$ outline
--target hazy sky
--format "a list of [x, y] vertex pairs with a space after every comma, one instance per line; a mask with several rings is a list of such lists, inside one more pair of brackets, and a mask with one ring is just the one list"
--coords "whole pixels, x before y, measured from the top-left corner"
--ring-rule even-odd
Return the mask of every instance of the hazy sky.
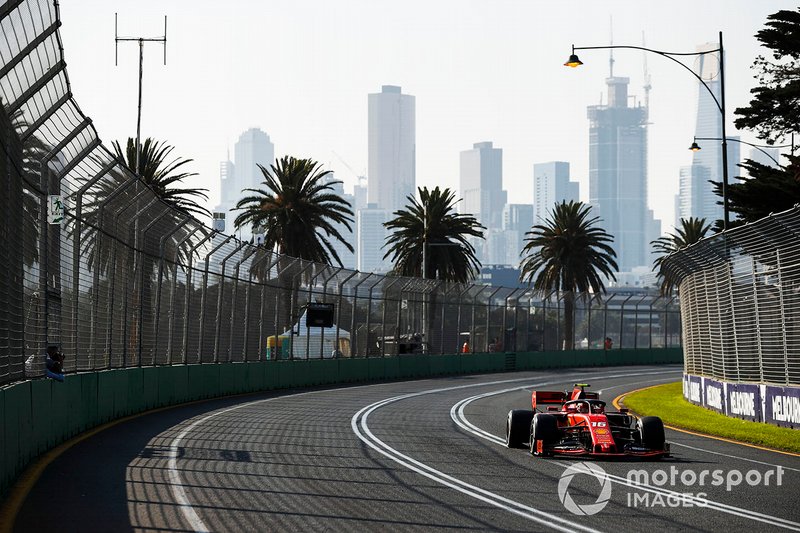
[[[725, 37], [728, 124], [732, 133], [733, 109], [747, 104], [754, 81], [751, 65], [761, 50], [753, 36], [762, 27], [768, 15], [781, 9], [796, 10], [796, 2], [771, 0], [658, 1], [454, 0], [441, 1], [329, 0], [210, 1], [204, 0], [67, 0], [61, 3], [63, 45], [74, 96], [109, 147], [112, 140], [135, 136], [138, 56], [137, 43], [121, 43], [117, 68], [114, 64], [114, 13], [118, 11], [120, 36], [162, 36], [164, 16], [168, 16], [167, 66], [163, 66], [161, 45], [150, 42], [145, 48], [142, 135], [169, 141], [181, 156], [194, 159], [197, 185], [210, 189], [210, 206], [219, 198], [219, 165], [244, 129], [258, 126], [270, 135], [278, 155], [310, 156], [332, 168], [350, 193], [357, 174], [367, 172], [367, 96], [385, 84], [402, 86], [403, 92], [416, 96], [417, 185], [458, 187], [459, 153], [476, 142], [490, 141], [504, 150], [504, 186], [512, 203], [533, 202], [533, 163], [557, 160], [570, 161], [573, 179], [580, 182], [582, 199], [588, 199], [588, 126], [586, 107], [604, 100], [609, 54], [606, 50], [580, 52], [585, 65], [578, 70], [562, 67], [573, 43], [577, 46], [609, 45], [612, 24], [614, 45], [642, 45], [643, 33], [648, 48], [674, 52], [694, 52], [696, 45]], [[670, 230], [680, 166], [690, 164], [698, 84], [689, 72], [656, 54], [645, 54], [653, 88], [650, 95], [649, 204]], [[619, 49], [615, 54], [615, 75], [631, 77], [629, 92], [643, 99], [643, 52]], [[742, 140], [759, 142], [751, 132], [742, 132]]]

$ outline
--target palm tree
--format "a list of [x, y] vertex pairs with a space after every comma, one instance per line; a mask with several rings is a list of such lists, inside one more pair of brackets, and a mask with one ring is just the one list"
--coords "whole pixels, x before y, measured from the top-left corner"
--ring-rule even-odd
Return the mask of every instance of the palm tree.
[[199, 175], [195, 172], [186, 172], [180, 168], [194, 160], [177, 158], [167, 161], [174, 147], [148, 137], [140, 147], [138, 165], [137, 169], [136, 139], [128, 137], [125, 152], [118, 141], [114, 141], [113, 145], [116, 157], [120, 164], [141, 178], [143, 182], [149, 186], [162, 201], [179, 210], [189, 214], [211, 216], [208, 210], [197, 203], [196, 197], [207, 199], [207, 189], [195, 188], [180, 188], [174, 187], [187, 179]]
[[286, 155], [268, 168], [258, 165], [264, 177], [263, 188], [243, 190], [253, 193], [240, 199], [235, 208], [242, 211], [234, 221], [236, 228], [247, 226], [264, 229], [264, 246], [281, 254], [332, 265], [332, 259], [341, 266], [342, 262], [331, 241], [339, 241], [351, 252], [355, 249], [336, 227], [342, 225], [352, 232], [353, 213], [346, 201], [334, 192], [333, 185], [341, 182], [324, 180], [332, 171], [323, 171], [320, 164], [310, 159], [299, 159]]
[[[270, 252], [276, 251], [281, 255], [277, 263], [277, 302], [278, 324], [284, 328], [292, 326], [298, 318], [299, 287], [301, 273], [308, 278], [312, 275], [296, 258], [332, 265], [332, 259], [342, 267], [342, 262], [333, 245], [335, 240], [341, 243], [351, 252], [355, 249], [339, 231], [343, 225], [350, 233], [353, 213], [348, 203], [335, 192], [333, 185], [341, 182], [327, 180], [331, 172], [323, 170], [320, 164], [313, 160], [285, 156], [268, 167], [258, 165], [264, 177], [263, 188], [243, 190], [254, 194], [241, 198], [235, 208], [242, 211], [234, 221], [236, 228], [250, 226], [264, 231], [263, 247]], [[259, 262], [252, 274], [264, 284], [269, 274], [264, 271], [265, 264]]]
[[[197, 239], [203, 238], [202, 231], [196, 232], [190, 241], [186, 238], [201, 223], [193, 218], [198, 215], [210, 216], [209, 211], [198, 203], [198, 198], [206, 198], [205, 189], [180, 187], [182, 182], [198, 174], [184, 171], [183, 167], [193, 160], [170, 157], [174, 147], [148, 138], [139, 147], [138, 168], [135, 139], [128, 138], [124, 152], [119, 142], [113, 142], [114, 152], [111, 157], [118, 165], [86, 191], [81, 217], [80, 244], [90, 269], [94, 270], [93, 290], [98, 294], [102, 282], [100, 275], [108, 276], [107, 284], [119, 295], [113, 301], [122, 302], [127, 290], [131, 297], [128, 307], [133, 310], [152, 301], [153, 281], [161, 255], [160, 245], [162, 236], [169, 236], [164, 242], [163, 257], [165, 261], [186, 265], [189, 251]], [[143, 323], [139, 324], [138, 315], [134, 312], [129, 320], [129, 348], [138, 347], [138, 335], [153, 319], [152, 307], [147, 307], [142, 310]], [[163, 205], [137, 219], [133, 228], [127, 223], [138, 209], [143, 209], [154, 197], [170, 208], [165, 213]], [[152, 216], [163, 213], [157, 225], [149, 229], [145, 239], [127, 232], [144, 231]], [[140, 198], [131, 188], [118, 195], [120, 185], [134, 178], [138, 180], [135, 187], [144, 195]], [[167, 278], [171, 269], [164, 268], [162, 274]], [[135, 206], [124, 210], [138, 196]], [[98, 167], [105, 166], [106, 161], [97, 160]], [[127, 279], [132, 279], [132, 288], [128, 287]], [[141, 246], [140, 250], [133, 249], [135, 244]], [[117, 213], [125, 215], [124, 222]]]
[[578, 202], [558, 202], [549, 218], [542, 224], [533, 226], [531, 231], [526, 233], [526, 244], [521, 253], [523, 257], [520, 280], [534, 283], [534, 289], [542, 295], [555, 291], [563, 291], [565, 315], [564, 348], [569, 350], [574, 348], [574, 317], [575, 291], [586, 293], [591, 289], [594, 293], [605, 292], [603, 276], [615, 280], [614, 272], [618, 269], [615, 259], [616, 254], [610, 245], [614, 238], [597, 224], [599, 217], [590, 218], [591, 206]]
[[697, 242], [703, 238], [711, 228], [711, 224], [706, 224], [705, 218], [697, 218], [691, 217], [687, 219], [680, 219], [681, 227], [676, 229], [675, 233], [668, 234], [650, 242], [653, 247], [654, 251], [661, 254], [654, 262], [654, 270], [658, 270], [658, 276], [661, 280], [661, 293], [664, 295], [670, 293], [675, 284], [675, 280], [663, 269], [663, 263], [667, 256]]
[[[471, 214], [460, 214], [455, 211], [455, 206], [460, 200], [455, 200], [455, 193], [447, 188], [443, 190], [437, 187], [430, 191], [425, 187], [419, 187], [419, 201], [409, 194], [406, 208], [395, 212], [395, 218], [383, 224], [393, 232], [387, 237], [385, 258], [390, 256], [396, 274], [465, 283], [473, 279], [479, 271], [480, 264], [475, 255], [475, 249], [469, 241], [469, 237], [483, 238], [484, 227]], [[426, 272], [422, 272], [423, 248], [427, 243]]]

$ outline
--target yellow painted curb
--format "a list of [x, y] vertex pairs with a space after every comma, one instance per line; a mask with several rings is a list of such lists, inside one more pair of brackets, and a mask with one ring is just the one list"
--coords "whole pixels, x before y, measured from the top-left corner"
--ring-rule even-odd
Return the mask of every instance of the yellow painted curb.
[[[693, 431], [665, 424], [664, 426], [669, 429], [687, 434], [739, 445], [753, 448], [765, 451], [796, 457], [800, 457], [797, 453], [774, 449], [753, 444], [726, 438], [708, 434]], [[624, 393], [616, 397], [612, 402], [615, 408], [620, 409], [621, 404], [624, 404], [624, 397], [628, 395], [660, 386], [666, 384], [659, 384], [638, 389]]]

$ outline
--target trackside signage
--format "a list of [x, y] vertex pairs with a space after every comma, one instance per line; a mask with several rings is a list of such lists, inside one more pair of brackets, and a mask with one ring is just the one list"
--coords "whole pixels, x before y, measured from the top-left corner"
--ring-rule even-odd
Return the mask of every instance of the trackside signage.
[[700, 405], [704, 405], [702, 391], [702, 378], [685, 373], [683, 383], [683, 394], [686, 399], [691, 402]]
[[683, 374], [683, 395], [690, 402], [732, 417], [796, 428], [800, 429], [800, 387], [786, 387], [747, 383], [732, 383], [720, 381], [705, 377]]
[[764, 396], [764, 418], [766, 422], [784, 426], [800, 427], [800, 389], [791, 387], [780, 387], [768, 385], [764, 387], [765, 391]]
[[725, 405], [724, 401], [725, 395], [725, 391], [722, 383], [708, 378], [704, 378], [703, 383], [704, 401], [706, 407], [724, 414], [725, 412]]
[[727, 395], [727, 415], [735, 417], [755, 421], [762, 421], [761, 406], [762, 402], [759, 385], [751, 384], [740, 384], [726, 383]]

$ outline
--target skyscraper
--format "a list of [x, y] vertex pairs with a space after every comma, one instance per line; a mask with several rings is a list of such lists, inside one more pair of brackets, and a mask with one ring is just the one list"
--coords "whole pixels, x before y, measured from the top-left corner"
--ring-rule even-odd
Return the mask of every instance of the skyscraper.
[[507, 235], [507, 247], [505, 264], [517, 267], [520, 262], [520, 253], [525, 244], [525, 236], [526, 232], [530, 231], [534, 223], [534, 206], [530, 204], [507, 204], [503, 210], [503, 228]]
[[588, 106], [588, 117], [590, 121], [590, 160], [589, 164], [590, 202], [593, 207], [593, 214], [601, 218], [600, 225], [614, 237], [613, 247], [617, 255], [617, 261], [620, 271], [631, 271], [634, 267], [647, 265], [647, 244], [646, 239], [647, 217], [647, 179], [646, 156], [647, 139], [646, 126], [646, 107], [628, 107], [628, 90], [629, 78], [612, 76], [606, 79], [608, 90], [608, 105]]
[[463, 201], [460, 204], [460, 211], [474, 216], [485, 228], [484, 239], [470, 238], [469, 242], [476, 248], [476, 257], [484, 264], [507, 264], [507, 239], [502, 228], [502, 213], [507, 200], [507, 193], [502, 188], [502, 149], [493, 147], [493, 142], [480, 142], [472, 144], [474, 148], [460, 152], [460, 194]]
[[[242, 133], [234, 147], [234, 163], [229, 160], [220, 163], [221, 203], [214, 209], [214, 213], [225, 214], [225, 232], [229, 234], [234, 232], [234, 219], [240, 212], [234, 210], [236, 203], [245, 195], [241, 192], [247, 188], [258, 188], [259, 184], [264, 181], [263, 175], [257, 165], [260, 164], [268, 168], [274, 161], [274, 146], [268, 134], [257, 128], [252, 128]], [[252, 228], [243, 228], [236, 233], [243, 240], [249, 240], [252, 236]], [[216, 217], [219, 222], [221, 217]]]
[[384, 85], [380, 93], [368, 94], [368, 202], [391, 213], [404, 207], [406, 203], [406, 196], [416, 194], [415, 167], [415, 96], [402, 94], [399, 86]]
[[[680, 175], [680, 218], [699, 217], [710, 223], [723, 218], [723, 206], [717, 204], [721, 199], [714, 192], [709, 180], [719, 182], [723, 180], [721, 141], [701, 140], [702, 150], [693, 153], [691, 167], [682, 167]], [[698, 92], [695, 137], [722, 139], [722, 117], [714, 97], [720, 102], [721, 90], [719, 71], [719, 56], [718, 51], [698, 56], [695, 65], [695, 73], [701, 77], [715, 97], [698, 81]], [[739, 170], [737, 166], [740, 160], [740, 144], [735, 142], [727, 142], [728, 173], [731, 180], [738, 175]], [[718, 44], [706, 43], [697, 47], [697, 53], [716, 49]]]
[[568, 162], [554, 161], [552, 162], [534, 164], [534, 216], [537, 224], [546, 220], [553, 209], [555, 204], [564, 201], [579, 201], [579, 183], [570, 181], [570, 167]]
[[[344, 243], [334, 238], [328, 238], [329, 241], [341, 260], [343, 268], [352, 269], [356, 269], [356, 256], [355, 215], [353, 221], [350, 225], [350, 230], [344, 223], [333, 223], [334, 228], [341, 234], [344, 239], [354, 247], [354, 251], [348, 250]], [[330, 185], [333, 193], [335, 193], [348, 203], [351, 210], [356, 213], [355, 205], [356, 201], [354, 196], [349, 194], [345, 194], [343, 184], [335, 178], [334, 173], [329, 173], [322, 179], [323, 183]], [[331, 255], [331, 264], [337, 264]]]
[[358, 210], [356, 217], [356, 222], [358, 238], [357, 255], [357, 269], [362, 272], [386, 273], [392, 268], [389, 260], [383, 258], [385, 252], [383, 248], [389, 231], [383, 224], [389, 220], [390, 214], [387, 210], [379, 208], [376, 204], [369, 203], [366, 208]]
[[460, 152], [460, 190], [462, 201], [461, 212], [471, 214], [489, 230], [502, 230], [502, 212], [507, 200], [507, 193], [502, 188], [502, 149], [494, 148], [492, 142], [480, 142], [474, 144], [472, 149]]

